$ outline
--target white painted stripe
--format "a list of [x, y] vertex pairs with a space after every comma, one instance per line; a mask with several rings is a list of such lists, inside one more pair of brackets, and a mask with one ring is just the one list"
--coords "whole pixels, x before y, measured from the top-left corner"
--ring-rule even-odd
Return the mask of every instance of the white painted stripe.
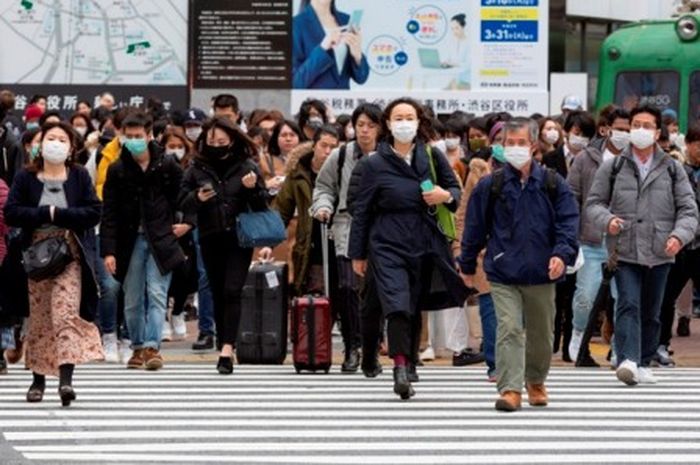
[[[368, 417], [360, 420], [346, 419], [341, 424], [336, 420], [300, 419], [276, 419], [273, 424], [270, 419], [244, 419], [240, 418], [228, 419], [129, 419], [128, 424], [133, 427], [160, 427], [164, 428], [182, 426], [222, 427], [243, 429], [252, 427], [303, 428], [335, 427], [342, 426], [346, 428], [363, 427], [385, 427], [394, 429], [415, 427], [416, 421], [411, 419], [374, 419], [369, 412]], [[548, 417], [544, 411], [540, 418], [516, 418], [511, 416], [507, 418], [502, 414], [494, 411], [478, 421], [480, 425], [501, 427], [512, 426], [542, 426], [546, 427], [557, 426], [569, 427], [576, 426], [601, 428], [601, 419], [557, 419]], [[26, 420], [10, 419], [3, 421], [3, 428], [30, 428], [49, 427], [53, 428], [94, 427], [124, 427], [125, 419], [94, 419], [68, 418], [52, 419], [30, 419]], [[605, 419], [605, 428], [697, 428], [697, 421], [668, 419], [643, 421], [631, 419]], [[446, 418], [444, 419], [421, 419], [420, 424], [425, 427], [463, 426], [467, 420], [461, 419]]]
[[[282, 442], [226, 443], [213, 442], [199, 443], [165, 443], [157, 444], [151, 443], [137, 444], [131, 443], [127, 446], [130, 453], [139, 452], [212, 452], [221, 451], [242, 453], [251, 452], [342, 452], [357, 452], [363, 454], [367, 452], [420, 451], [434, 450], [437, 446], [441, 451], [463, 451], [468, 452], [494, 450], [509, 451], [531, 451], [572, 450], [585, 451], [626, 450], [630, 449], [638, 451], [669, 450], [688, 452], [692, 450], [700, 450], [700, 442], [671, 442], [607, 441], [550, 441], [546, 442], [534, 441], [486, 441], [474, 442], [464, 441], [454, 442], [437, 440], [429, 442], [403, 441], [382, 442], [368, 441], [361, 444], [354, 442]], [[92, 444], [88, 445], [44, 445], [14, 446], [19, 452], [53, 452], [57, 453], [74, 452], [124, 452], [125, 444]]]
[[374, 440], [394, 438], [399, 434], [403, 439], [418, 438], [438, 438], [442, 440], [460, 438], [469, 439], [503, 437], [514, 438], [557, 439], [626, 439], [659, 441], [671, 439], [676, 440], [700, 439], [700, 431], [674, 430], [662, 430], [652, 431], [595, 429], [591, 430], [575, 429], [485, 429], [479, 424], [464, 425], [458, 429], [431, 428], [426, 429], [417, 424], [416, 429], [406, 429], [399, 432], [385, 429], [347, 429], [341, 430], [329, 429], [271, 430], [210, 430], [194, 429], [188, 430], [168, 429], [146, 430], [74, 431], [50, 431], [8, 432], [4, 433], [5, 438], [12, 442], [43, 441], [125, 440], [130, 439], [149, 441], [160, 439], [174, 439], [185, 432], [187, 439], [227, 439], [243, 441], [251, 439], [313, 439], [317, 438], [328, 439], [363, 439], [371, 438]]
[[340, 464], [345, 465], [355, 465], [359, 463], [370, 465], [384, 465], [388, 462], [393, 463], [402, 463], [407, 465], [433, 463], [446, 464], [534, 464], [589, 463], [598, 464], [602, 462], [609, 464], [630, 463], [634, 464], [651, 463], [698, 463], [698, 454], [603, 454], [573, 455], [567, 456], [559, 454], [549, 456], [540, 454], [526, 455], [522, 454], [504, 455], [452, 455], [431, 453], [427, 455], [373, 455], [361, 454], [349, 456], [333, 455], [320, 455], [316, 456], [294, 455], [246, 456], [190, 454], [186, 455], [164, 454], [135, 454], [129, 453], [113, 454], [91, 453], [52, 453], [28, 453], [24, 456], [30, 460], [38, 460], [54, 462], [61, 461], [102, 462], [106, 461], [123, 462], [157, 462], [184, 463], [203, 462], [248, 463]]
[[[431, 410], [436, 411], [443, 410], [456, 411], [460, 409], [492, 410], [493, 402], [471, 401], [434, 402], [426, 399], [415, 399], [409, 402], [398, 402], [397, 399], [346, 403], [328, 402], [301, 402], [291, 401], [269, 402], [241, 402], [229, 399], [205, 402], [127, 402], [107, 403], [99, 401], [86, 401], [81, 397], [74, 405], [74, 409], [114, 409], [125, 412], [134, 409], [150, 412], [164, 410], [202, 411], [203, 415], [211, 411], [216, 411], [226, 408], [239, 411], [254, 410], [262, 413], [266, 410], [275, 411], [286, 409], [297, 411], [317, 410], [325, 415], [327, 411], [334, 409], [368, 411], [372, 414], [388, 410], [413, 411]], [[550, 406], [546, 409], [547, 413], [559, 409], [584, 409], [588, 411], [603, 410], [622, 410], [643, 411], [660, 410], [668, 415], [669, 407], [678, 411], [678, 407], [660, 399], [656, 402], [630, 402], [612, 401], [590, 402], [572, 402], [550, 399]], [[22, 410], [28, 407], [22, 396], [14, 402], [0, 403], [0, 409]], [[32, 406], [35, 411], [45, 410], [56, 411], [57, 405], [46, 398], [43, 403]], [[683, 404], [683, 410], [693, 412], [699, 408], [696, 404]], [[497, 397], [494, 393], [490, 401], [495, 401]]]

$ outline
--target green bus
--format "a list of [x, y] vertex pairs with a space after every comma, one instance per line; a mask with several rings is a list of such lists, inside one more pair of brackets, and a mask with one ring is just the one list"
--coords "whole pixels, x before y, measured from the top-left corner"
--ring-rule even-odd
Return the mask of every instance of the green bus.
[[682, 132], [687, 129], [688, 124], [700, 120], [700, 16], [686, 15], [677, 19], [656, 21], [644, 21], [623, 26], [608, 37], [601, 46], [599, 76], [596, 103], [597, 111], [610, 103], [629, 109], [641, 104], [650, 104], [658, 107], [662, 110], [671, 109], [677, 113]]

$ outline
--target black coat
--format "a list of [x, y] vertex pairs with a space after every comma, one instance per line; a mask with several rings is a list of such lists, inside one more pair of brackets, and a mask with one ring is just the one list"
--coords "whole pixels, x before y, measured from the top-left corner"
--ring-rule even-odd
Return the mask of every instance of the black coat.
[[[201, 240], [213, 234], [235, 231], [236, 218], [239, 213], [250, 210], [257, 211], [265, 210], [267, 206], [267, 193], [262, 175], [258, 167], [252, 160], [231, 156], [230, 163], [224, 164], [217, 170], [206, 157], [199, 156], [193, 160], [184, 177], [179, 202], [181, 210], [190, 217], [194, 215]], [[197, 195], [198, 190], [206, 184], [211, 184], [217, 193], [215, 197], [206, 202], [200, 202]], [[254, 189], [246, 189], [242, 183], [242, 177], [252, 171], [256, 173], [258, 180]]]
[[68, 178], [64, 185], [68, 208], [56, 208], [54, 215], [54, 222], [50, 221], [50, 206], [38, 206], [44, 189], [44, 184], [38, 179], [36, 174], [23, 170], [16, 174], [5, 209], [5, 221], [10, 226], [22, 228], [22, 243], [25, 248], [30, 245], [34, 231], [43, 225], [49, 224], [72, 231], [79, 244], [81, 253], [81, 303], [80, 316], [89, 321], [94, 320], [98, 294], [98, 287], [94, 270], [95, 257], [94, 253], [95, 247], [94, 228], [100, 220], [101, 207], [88, 172], [82, 166], [74, 165], [69, 171]]
[[6, 127], [2, 126], [0, 129], [0, 176], [10, 188], [12, 186], [15, 175], [24, 167], [24, 153], [18, 142], [14, 136]]
[[[438, 228], [437, 220], [423, 200], [420, 183], [431, 177], [427, 153], [423, 144], [416, 146], [411, 166], [397, 156], [388, 144], [381, 143], [377, 152], [360, 165], [361, 178], [357, 189], [353, 189], [352, 213], [353, 219], [351, 230], [349, 254], [352, 259], [368, 259], [372, 262], [379, 295], [385, 314], [400, 312], [413, 313], [417, 311], [461, 306], [467, 296], [467, 291], [457, 273], [447, 240]], [[433, 148], [436, 165], [437, 184], [450, 191], [454, 200], [448, 207], [453, 211], [458, 207], [461, 187], [445, 156]]]
[[562, 145], [553, 151], [548, 153], [543, 156], [542, 163], [545, 166], [556, 171], [565, 179], [567, 178], [569, 169], [564, 151], [564, 146]]
[[[144, 234], [160, 272], [164, 275], [172, 271], [185, 261], [185, 255], [172, 231], [172, 225], [176, 224], [177, 200], [183, 173], [178, 163], [163, 154], [163, 149], [152, 141], [149, 145], [151, 160], [146, 171], [142, 170], [131, 154], [126, 148], [122, 148], [120, 159], [109, 167], [103, 193], [104, 209], [100, 232], [100, 250], [102, 257], [115, 256], [117, 264], [117, 279], [122, 282], [127, 271], [140, 226], [143, 225]], [[185, 216], [182, 222], [194, 225], [194, 220]]]

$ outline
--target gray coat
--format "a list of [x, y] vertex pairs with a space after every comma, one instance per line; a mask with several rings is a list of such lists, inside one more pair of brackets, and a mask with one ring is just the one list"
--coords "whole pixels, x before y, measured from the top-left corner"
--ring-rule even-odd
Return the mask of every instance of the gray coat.
[[[674, 258], [666, 256], [665, 249], [667, 240], [672, 236], [680, 240], [683, 246], [693, 241], [698, 223], [698, 211], [693, 192], [686, 173], [681, 164], [672, 159], [657, 147], [649, 174], [643, 182], [639, 181], [639, 172], [629, 148], [619, 156], [625, 160], [617, 176], [613, 193], [610, 192], [610, 179], [615, 159], [604, 162], [596, 174], [586, 204], [586, 213], [593, 224], [602, 232], [606, 231], [611, 220], [615, 217], [625, 220], [625, 227], [618, 237], [607, 236], [608, 248], [611, 252], [617, 244], [620, 261], [651, 267], [674, 262]], [[675, 173], [675, 183], [671, 173]]]
[[[334, 240], [337, 256], [347, 257], [349, 237], [352, 218], [347, 211], [347, 194], [351, 176], [354, 169], [362, 154], [355, 142], [349, 142], [346, 147], [345, 160], [342, 169], [342, 179], [339, 193], [338, 168], [340, 149], [335, 149], [324, 163], [318, 175], [314, 189], [311, 210], [312, 216], [322, 209], [327, 209], [334, 214], [331, 230]], [[334, 211], [336, 199], [338, 200], [338, 212]]]
[[598, 228], [589, 217], [583, 214], [585, 205], [596, 173], [603, 160], [602, 152], [590, 146], [575, 157], [573, 162], [568, 172], [567, 181], [574, 195], [581, 214], [581, 218], [579, 236], [581, 243], [594, 246], [600, 246], [603, 241], [603, 231]]

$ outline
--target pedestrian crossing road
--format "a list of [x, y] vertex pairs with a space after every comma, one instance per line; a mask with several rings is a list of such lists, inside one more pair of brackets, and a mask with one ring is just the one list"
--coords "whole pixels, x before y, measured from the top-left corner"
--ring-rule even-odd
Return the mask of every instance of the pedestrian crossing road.
[[550, 407], [537, 409], [525, 405], [521, 412], [510, 414], [494, 411], [495, 386], [487, 382], [484, 368], [421, 368], [416, 397], [405, 403], [393, 395], [390, 369], [373, 381], [358, 375], [297, 375], [291, 366], [265, 367], [237, 366], [233, 377], [217, 375], [212, 365], [169, 365], [160, 372], [127, 371], [121, 367], [105, 365], [79, 366], [74, 381], [78, 399], [69, 409], [61, 409], [55, 381], [49, 381], [43, 403], [29, 405], [23, 400], [32, 375], [16, 366], [0, 382], [0, 463], [76, 464], [125, 463], [366, 464], [447, 464], [700, 463], [700, 369], [657, 370], [658, 385], [629, 388], [622, 386], [608, 369], [594, 370], [554, 369], [549, 379]]

